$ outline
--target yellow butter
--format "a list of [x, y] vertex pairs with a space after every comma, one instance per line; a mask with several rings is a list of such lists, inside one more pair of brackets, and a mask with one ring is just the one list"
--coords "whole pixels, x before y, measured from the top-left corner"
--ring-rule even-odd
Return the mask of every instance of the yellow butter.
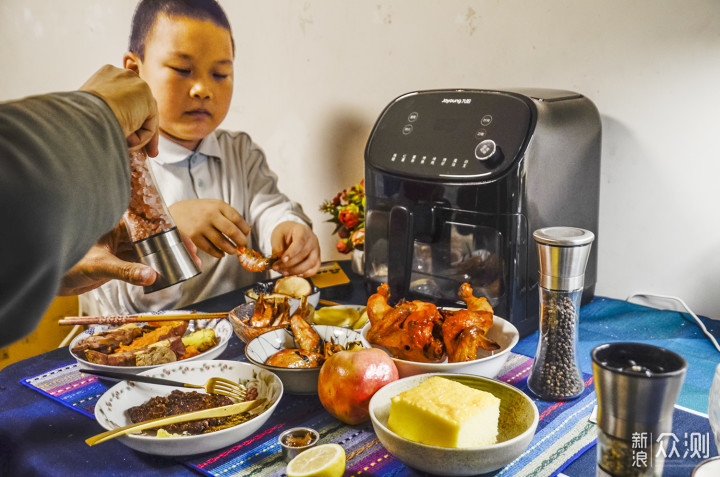
[[389, 429], [407, 439], [424, 444], [453, 448], [482, 446], [494, 444], [497, 438], [500, 400], [490, 393], [478, 390], [451, 380], [434, 376], [414, 388], [404, 391], [391, 399], [391, 403], [388, 424]]

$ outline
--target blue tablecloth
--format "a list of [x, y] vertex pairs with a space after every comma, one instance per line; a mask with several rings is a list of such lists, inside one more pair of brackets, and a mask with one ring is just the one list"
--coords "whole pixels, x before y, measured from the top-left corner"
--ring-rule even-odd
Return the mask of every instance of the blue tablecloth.
[[[84, 444], [84, 439], [98, 432], [98, 425], [85, 415], [65, 407], [20, 383], [22, 379], [37, 375], [71, 362], [67, 348], [62, 348], [16, 363], [0, 371], [0, 475], [166, 475], [195, 475], [193, 471], [174, 460], [146, 455], [129, 449], [114, 440], [99, 446], [89, 447]], [[720, 360], [720, 355], [693, 324], [680, 313], [655, 309], [597, 296], [591, 303], [582, 308], [580, 316], [579, 351], [580, 365], [584, 372], [591, 373], [590, 350], [596, 345], [613, 341], [641, 341], [665, 347], [680, 353], [689, 363], [688, 373], [679, 401], [682, 406], [706, 413], [709, 390], [715, 367]], [[594, 447], [562, 471], [570, 476], [594, 475], [595, 451]], [[534, 356], [538, 340], [536, 333], [520, 341], [514, 351], [519, 353]], [[206, 302], [201, 311], [219, 311], [226, 309], [228, 301], [242, 299], [238, 296], [229, 296]], [[688, 463], [678, 459], [668, 462], [665, 475], [689, 475]], [[709, 433], [708, 420], [701, 417], [693, 423], [701, 427], [688, 430]], [[356, 296], [345, 298], [329, 294], [326, 298], [347, 303], [361, 303]], [[720, 326], [709, 320], [704, 320], [710, 330], [720, 337]], [[712, 456], [717, 452], [713, 443]]]
[[[578, 357], [581, 369], [587, 373], [593, 373], [590, 352], [595, 346], [608, 342], [629, 341], [646, 343], [667, 348], [683, 356], [689, 363], [685, 382], [678, 401], [679, 405], [705, 413], [707, 412], [709, 391], [716, 366], [720, 363], [720, 354], [694, 323], [688, 315], [673, 311], [660, 310], [619, 300], [596, 296], [590, 303], [582, 308], [580, 315]], [[519, 341], [514, 351], [534, 357], [536, 350], [538, 333]], [[720, 323], [700, 316], [708, 329], [716, 338], [720, 337]]]

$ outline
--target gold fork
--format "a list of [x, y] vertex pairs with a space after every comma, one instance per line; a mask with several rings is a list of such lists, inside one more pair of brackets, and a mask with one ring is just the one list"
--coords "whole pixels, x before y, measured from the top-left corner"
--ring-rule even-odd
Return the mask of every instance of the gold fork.
[[240, 402], [245, 400], [247, 395], [247, 390], [245, 386], [227, 379], [218, 377], [211, 378], [203, 385], [194, 384], [148, 376], [111, 371], [80, 369], [79, 371], [83, 373], [112, 378], [145, 383], [181, 387], [203, 389], [208, 393], [221, 395], [229, 397], [235, 402]]
[[86, 439], [86, 443], [91, 446], [125, 434], [166, 425], [201, 419], [221, 417], [244, 413], [253, 409], [264, 403], [267, 400], [263, 398], [250, 401], [214, 408], [186, 413], [160, 418], [153, 419], [110, 430]]

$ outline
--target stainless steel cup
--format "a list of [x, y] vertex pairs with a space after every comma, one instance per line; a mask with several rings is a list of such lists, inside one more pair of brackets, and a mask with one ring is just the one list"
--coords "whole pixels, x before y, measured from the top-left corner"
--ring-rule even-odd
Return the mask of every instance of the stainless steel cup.
[[[302, 452], [315, 446], [318, 442], [320, 437], [318, 432], [311, 428], [303, 427], [289, 429], [280, 434], [278, 438], [282, 451], [283, 460], [287, 463]], [[301, 445], [296, 444], [292, 439], [298, 439], [307, 440], [307, 442]]]
[[665, 445], [672, 430], [673, 411], [686, 374], [687, 362], [679, 355], [669, 350], [655, 346], [638, 343], [619, 342], [600, 345], [591, 350], [594, 379], [598, 405], [598, 475], [633, 476], [661, 476], [664, 465], [664, 454], [656, 452], [658, 446]]

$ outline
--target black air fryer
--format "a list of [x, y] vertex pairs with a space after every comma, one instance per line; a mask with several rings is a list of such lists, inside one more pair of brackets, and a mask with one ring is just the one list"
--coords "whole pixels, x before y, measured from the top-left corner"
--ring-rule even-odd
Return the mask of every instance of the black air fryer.
[[[386, 106], [369, 137], [365, 153], [366, 215], [365, 274], [370, 292], [385, 281], [390, 285], [391, 303], [403, 298], [424, 300], [447, 306], [462, 304], [457, 294], [461, 284], [468, 281], [476, 295], [488, 298], [497, 315], [512, 322], [524, 337], [538, 328], [538, 253], [531, 234], [538, 228], [553, 226], [572, 226], [590, 230], [598, 237], [601, 125], [595, 104], [580, 94], [556, 90], [436, 90], [407, 93]], [[597, 237], [586, 270], [583, 303], [593, 297], [597, 271]]]

